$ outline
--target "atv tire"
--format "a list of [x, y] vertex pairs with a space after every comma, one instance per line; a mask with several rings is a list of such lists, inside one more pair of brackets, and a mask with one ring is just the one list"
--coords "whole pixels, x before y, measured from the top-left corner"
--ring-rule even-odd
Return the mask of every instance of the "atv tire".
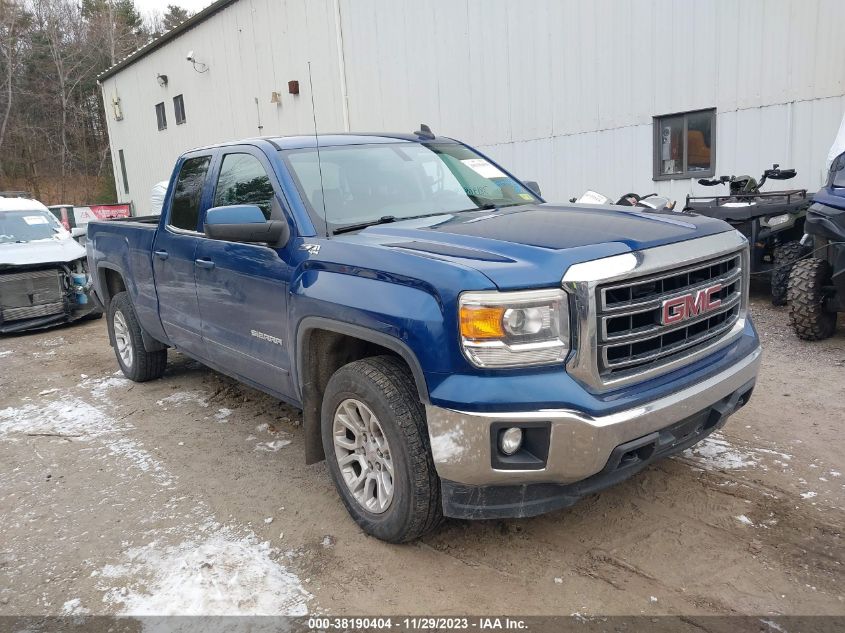
[[790, 322], [797, 336], [801, 339], [809, 341], [827, 339], [835, 333], [838, 313], [825, 310], [824, 286], [829, 285], [831, 281], [831, 267], [825, 260], [813, 258], [798, 261], [793, 267], [788, 283], [788, 298], [790, 305]]
[[773, 262], [774, 266], [771, 277], [771, 293], [773, 306], [783, 306], [787, 304], [788, 296], [788, 284], [791, 270], [796, 262], [799, 261], [803, 254], [803, 248], [799, 241], [791, 241], [779, 246], [775, 248], [773, 256]]

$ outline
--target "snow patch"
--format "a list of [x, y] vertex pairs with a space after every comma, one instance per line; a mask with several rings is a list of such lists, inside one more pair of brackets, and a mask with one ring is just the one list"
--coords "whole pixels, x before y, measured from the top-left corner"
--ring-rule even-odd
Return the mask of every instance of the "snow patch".
[[281, 553], [252, 534], [238, 539], [228, 529], [224, 528], [200, 540], [188, 540], [174, 546], [162, 547], [155, 541], [145, 546], [127, 550], [125, 564], [108, 566], [102, 570], [102, 577], [142, 579], [130, 586], [109, 588], [104, 598], [106, 603], [122, 605], [121, 614], [134, 616], [147, 615], [281, 615], [300, 616], [308, 614], [307, 603], [313, 598], [303, 587], [298, 577], [276, 561]]
[[755, 524], [745, 515], [740, 515], [735, 518], [741, 523], [752, 527], [755, 527]]
[[782, 626], [771, 620], [761, 619], [759, 621], [767, 626], [771, 629], [779, 632], [780, 633], [788, 633]]
[[6, 350], [4, 351], [0, 351], [0, 358], [12, 355], [14, 351], [10, 350]]
[[817, 496], [817, 493], [812, 491], [808, 491], [800, 494], [801, 498], [805, 499], [809, 499], [813, 498]]
[[218, 408], [218, 413], [214, 416], [217, 421], [223, 423], [227, 422], [228, 417], [234, 412], [228, 408]]
[[75, 598], [64, 602], [62, 609], [62, 615], [66, 615], [71, 616], [89, 614], [89, 610], [81, 606], [81, 601], [79, 598]]
[[44, 339], [36, 344], [42, 347], [56, 347], [61, 346], [65, 344], [65, 339], [62, 337], [54, 337], [56, 338]]
[[757, 466], [758, 460], [753, 453], [741, 451], [732, 446], [729, 442], [714, 434], [706, 438], [698, 444], [684, 451], [683, 455], [694, 460], [707, 470], [720, 469], [731, 470]]
[[792, 460], [792, 455], [777, 451], [769, 449], [757, 448], [759, 449], [754, 449], [758, 452], [774, 455], [778, 456], [785, 460]]
[[276, 452], [287, 445], [291, 444], [291, 440], [274, 440], [272, 441], [259, 443], [255, 445], [255, 450], [267, 452]]
[[71, 437], [76, 441], [88, 441], [95, 438], [113, 455], [127, 459], [137, 468], [143, 472], [153, 474], [161, 485], [166, 486], [172, 484], [172, 479], [162, 466], [151, 454], [125, 435], [124, 431], [132, 426], [121, 426], [114, 420], [92, 405], [73, 397], [40, 405], [28, 404], [21, 407], [10, 407], [0, 410], [0, 439], [20, 434], [52, 434], [60, 436]]
[[208, 403], [204, 393], [196, 391], [184, 391], [174, 393], [156, 402], [157, 405], [166, 407], [168, 405], [176, 405], [176, 406], [190, 403], [197, 404], [203, 407], [208, 407]]
[[111, 376], [103, 378], [89, 378], [82, 373], [83, 380], [78, 386], [87, 390], [97, 400], [103, 400], [108, 401], [108, 392], [114, 389], [128, 387], [133, 383], [123, 376]]

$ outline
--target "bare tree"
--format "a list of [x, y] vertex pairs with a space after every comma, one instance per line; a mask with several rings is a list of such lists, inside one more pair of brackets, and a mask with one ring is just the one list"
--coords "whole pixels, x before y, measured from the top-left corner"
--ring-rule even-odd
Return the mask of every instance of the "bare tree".
[[[12, 110], [14, 99], [14, 80], [20, 45], [20, 32], [24, 18], [22, 8], [14, 0], [0, 0], [0, 62], [3, 72], [3, 83], [0, 87], [4, 96], [3, 112], [0, 124], [0, 150], [2, 150]], [[0, 175], [3, 175], [3, 163], [0, 159]], [[0, 158], [2, 158], [2, 151], [0, 151]]]
[[150, 34], [132, 0], [0, 0], [0, 158], [0, 189], [27, 188], [47, 202], [76, 203], [113, 200], [116, 196], [106, 128], [106, 116], [96, 77], [112, 65], [149, 41]]

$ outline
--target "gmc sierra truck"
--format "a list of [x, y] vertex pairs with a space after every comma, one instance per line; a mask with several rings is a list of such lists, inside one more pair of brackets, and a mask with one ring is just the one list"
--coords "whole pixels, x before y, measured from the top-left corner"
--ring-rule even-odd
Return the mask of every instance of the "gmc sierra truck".
[[350, 514], [365, 532], [390, 542], [410, 541], [436, 526], [442, 517], [481, 518], [527, 517], [563, 508], [703, 439], [749, 400], [758, 372], [761, 345], [748, 314], [748, 243], [723, 221], [692, 214], [624, 207], [545, 203], [535, 182], [522, 182], [488, 157], [453, 139], [434, 136], [425, 128], [414, 134], [332, 135], [253, 139], [196, 149], [181, 156], [175, 165], [160, 217], [89, 223], [87, 249], [97, 297], [107, 311], [108, 336], [124, 375], [140, 383], [163, 375], [168, 347], [302, 409], [306, 463], [326, 460], [337, 491]]

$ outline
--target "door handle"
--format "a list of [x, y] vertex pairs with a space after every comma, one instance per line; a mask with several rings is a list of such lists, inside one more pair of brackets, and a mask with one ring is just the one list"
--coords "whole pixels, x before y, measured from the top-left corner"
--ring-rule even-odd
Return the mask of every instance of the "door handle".
[[154, 253], [159, 259], [164, 260], [168, 259], [169, 255], [167, 251], [163, 250], [159, 250], [154, 252]]
[[195, 264], [200, 267], [206, 269], [212, 269], [216, 266], [214, 262], [206, 259], [195, 259]]

